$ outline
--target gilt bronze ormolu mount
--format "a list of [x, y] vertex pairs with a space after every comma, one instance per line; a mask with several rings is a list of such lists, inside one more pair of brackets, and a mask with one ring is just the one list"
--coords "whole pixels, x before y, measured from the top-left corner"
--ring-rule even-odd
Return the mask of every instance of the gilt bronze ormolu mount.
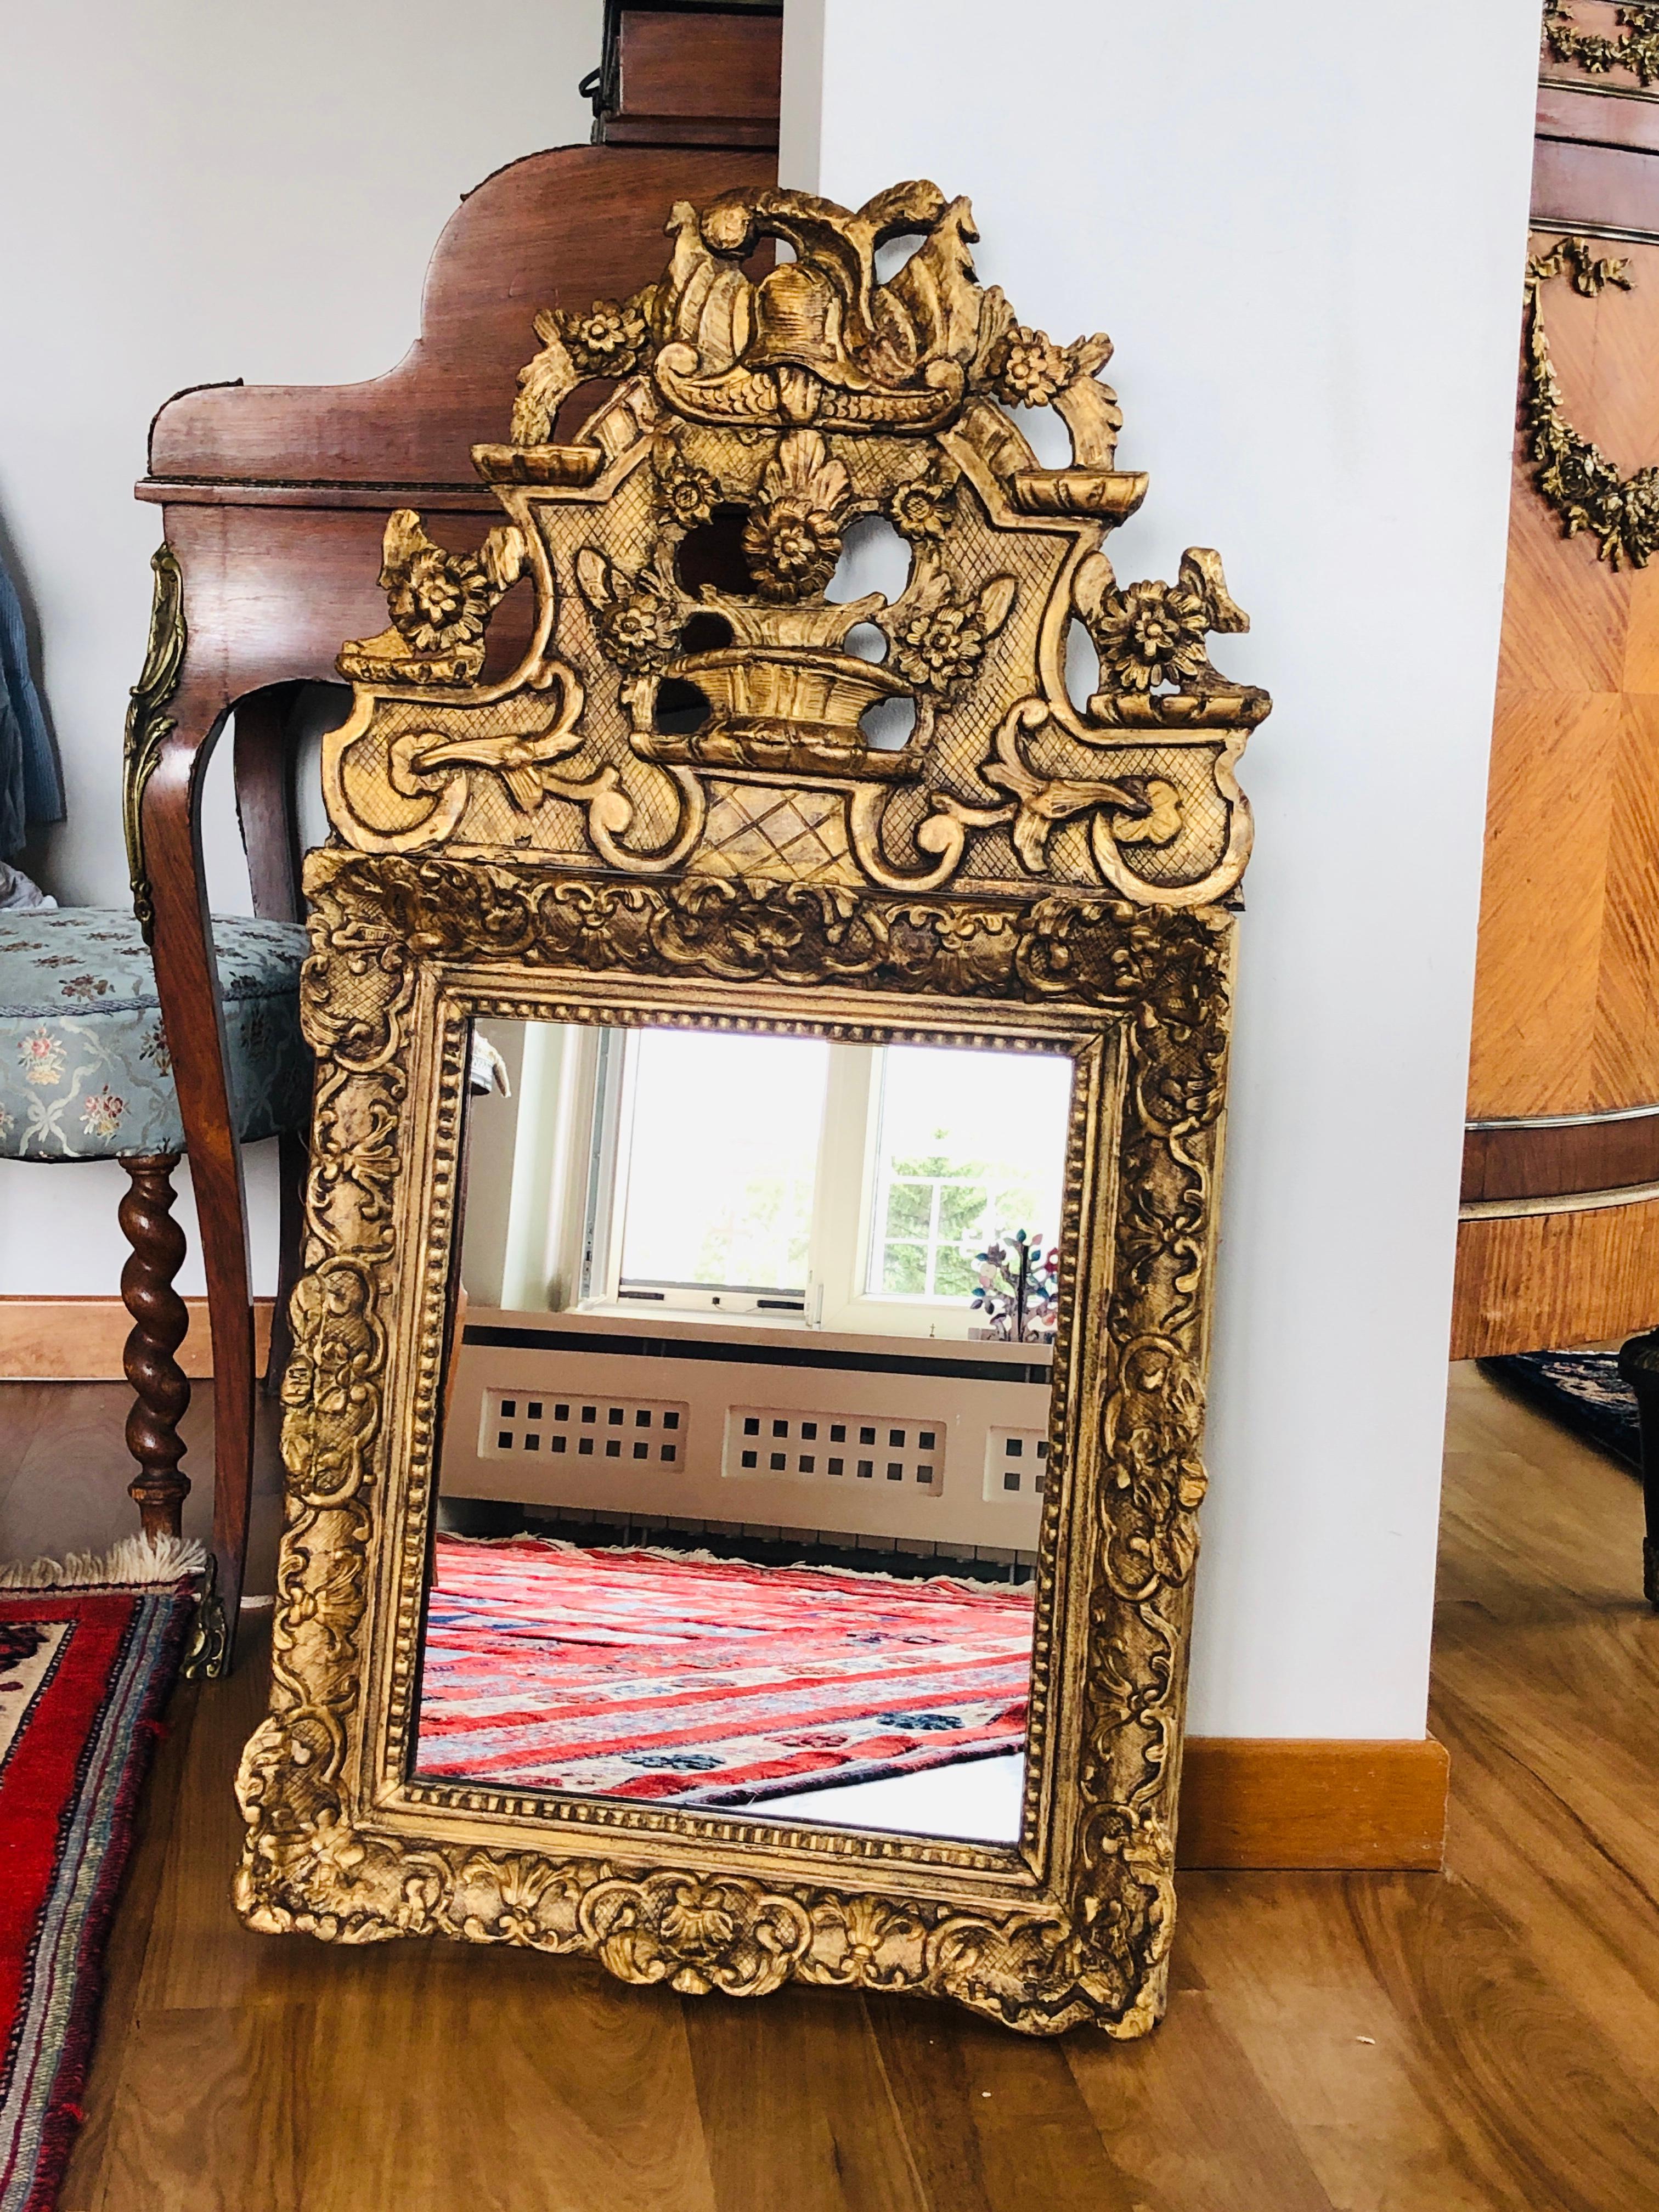
[[[308, 863], [313, 937], [304, 1012], [319, 1060], [307, 1255], [284, 1395], [289, 1510], [278, 1576], [271, 1712], [248, 1747], [239, 1784], [248, 1832], [237, 1899], [252, 1925], [353, 1942], [424, 1932], [593, 1954], [625, 1979], [759, 1995], [789, 1979], [949, 1995], [1026, 2032], [1145, 2033], [1161, 2013], [1173, 1911], [1173, 1830], [1198, 1504], [1206, 1321], [1224, 1079], [1233, 892], [1248, 854], [1249, 815], [1232, 769], [1268, 699], [1213, 668], [1209, 635], [1245, 627], [1212, 551], [1188, 551], [1175, 582], [1118, 583], [1103, 542], [1145, 497], [1146, 477], [1119, 471], [1105, 337], [1058, 345], [975, 281], [969, 205], [912, 182], [856, 210], [775, 190], [673, 208], [664, 276], [628, 300], [541, 313], [507, 442], [474, 449], [506, 518], [472, 553], [442, 549], [404, 509], [386, 532], [390, 627], [341, 653], [356, 700], [324, 753], [334, 841]], [[435, 1480], [469, 1024], [474, 1017], [777, 1028], [869, 1042], [926, 1038], [1069, 1053], [1077, 1062], [1021, 1840], [1009, 1848], [439, 1783], [415, 1772], [413, 1698]], [[883, 516], [910, 550], [899, 596], [827, 596], [851, 530]], [[533, 635], [516, 667], [488, 673], [489, 617], [514, 587], [534, 593]], [[1049, 405], [1071, 432], [1070, 465], [1041, 467], [1009, 410]], [[1100, 676], [1081, 707], [1064, 680], [1072, 625], [1092, 640]], [[746, 261], [769, 237], [794, 256], [757, 279]], [[900, 741], [869, 726], [896, 704], [915, 718]], [[884, 246], [920, 240], [896, 274], [878, 274]]]

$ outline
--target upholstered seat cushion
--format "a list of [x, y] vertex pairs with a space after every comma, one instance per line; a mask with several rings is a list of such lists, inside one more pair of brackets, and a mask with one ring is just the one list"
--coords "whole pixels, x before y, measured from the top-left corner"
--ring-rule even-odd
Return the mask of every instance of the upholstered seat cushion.
[[[52, 1162], [179, 1151], [183, 1136], [150, 957], [134, 918], [125, 911], [82, 908], [55, 911], [0, 912], [0, 1157]], [[213, 927], [222, 993], [233, 1093], [240, 1137], [249, 1141], [303, 1126], [308, 1118], [313, 1063], [301, 1035], [298, 1013], [299, 973], [307, 948], [307, 932], [298, 926], [240, 917], [216, 917]]]

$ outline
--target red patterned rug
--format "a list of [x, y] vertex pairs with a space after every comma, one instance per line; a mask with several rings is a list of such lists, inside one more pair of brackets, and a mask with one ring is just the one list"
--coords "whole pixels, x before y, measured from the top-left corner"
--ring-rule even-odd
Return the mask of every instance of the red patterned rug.
[[842, 1571], [771, 1567], [642, 1550], [590, 1549], [527, 1537], [496, 1543], [439, 1537], [422, 1679], [418, 1770], [424, 1775], [708, 1807], [745, 1805], [806, 1790], [881, 1779], [1024, 1749], [1032, 1630], [1031, 1593], [943, 1579], [912, 1582]]
[[[192, 1615], [194, 1598], [185, 1575], [200, 1561], [198, 1548], [173, 1546], [151, 1553], [134, 1540], [102, 1562], [71, 1562], [68, 1570], [33, 1571], [78, 1576], [74, 1585], [21, 1588], [0, 1573], [0, 2212], [46, 2212], [54, 2204], [76, 2127], [101, 1985], [103, 1951], [131, 1843], [137, 1800]], [[148, 1586], [109, 1587], [110, 1574], [146, 1577]]]

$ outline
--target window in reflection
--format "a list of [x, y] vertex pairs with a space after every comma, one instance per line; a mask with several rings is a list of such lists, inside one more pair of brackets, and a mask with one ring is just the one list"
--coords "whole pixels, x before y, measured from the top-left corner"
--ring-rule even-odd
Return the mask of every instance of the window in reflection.
[[[480, 1285], [490, 1303], [596, 1310], [617, 1304], [788, 1315], [826, 1328], [965, 1337], [983, 1250], [1016, 1231], [1052, 1243], [1058, 1235], [1071, 1065], [1064, 1056], [908, 1046], [872, 1048], [806, 1039], [662, 1029], [585, 1032], [532, 1024], [517, 1048], [501, 1024], [501, 1054], [517, 1064], [514, 1107], [490, 1106], [503, 1141], [521, 1157], [507, 1199], [511, 1218], [498, 1238], [504, 1261], [501, 1291]], [[482, 1226], [469, 1235], [468, 1277], [490, 1272], [480, 1255], [490, 1233]]]
[[625, 1134], [608, 1201], [620, 1216], [618, 1288], [660, 1287], [790, 1291], [805, 1299], [830, 1046], [818, 1040], [647, 1029], [628, 1036], [623, 1054], [628, 1081], [622, 1105]]
[[969, 1299], [979, 1280], [976, 1255], [996, 1238], [1019, 1229], [1053, 1239], [1058, 1231], [1071, 1068], [1055, 1059], [890, 1046], [881, 1052], [874, 1202], [866, 1288], [868, 1294], [957, 1301]]
[[[1036, 1548], [1050, 1492], [1051, 1248], [1059, 1240], [1073, 1062], [1061, 1052], [862, 1045], [772, 1035], [498, 1022], [477, 1025], [467, 1131], [459, 1297], [449, 1375], [416, 1765], [430, 1777], [1006, 1843], [1019, 1832]], [[1042, 1275], [1033, 1327], [1013, 1326], [988, 1297], [986, 1253], [1000, 1249]]]

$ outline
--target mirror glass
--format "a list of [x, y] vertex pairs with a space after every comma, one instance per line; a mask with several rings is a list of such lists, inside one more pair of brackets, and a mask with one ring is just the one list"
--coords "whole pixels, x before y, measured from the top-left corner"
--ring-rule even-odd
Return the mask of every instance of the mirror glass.
[[1024, 1754], [1034, 1577], [1048, 1457], [1056, 1263], [1073, 1064], [1065, 1053], [841, 1042], [699, 1029], [478, 1022], [473, 1033], [459, 1249], [415, 1765], [423, 1777], [1005, 1844], [1018, 1838]]

